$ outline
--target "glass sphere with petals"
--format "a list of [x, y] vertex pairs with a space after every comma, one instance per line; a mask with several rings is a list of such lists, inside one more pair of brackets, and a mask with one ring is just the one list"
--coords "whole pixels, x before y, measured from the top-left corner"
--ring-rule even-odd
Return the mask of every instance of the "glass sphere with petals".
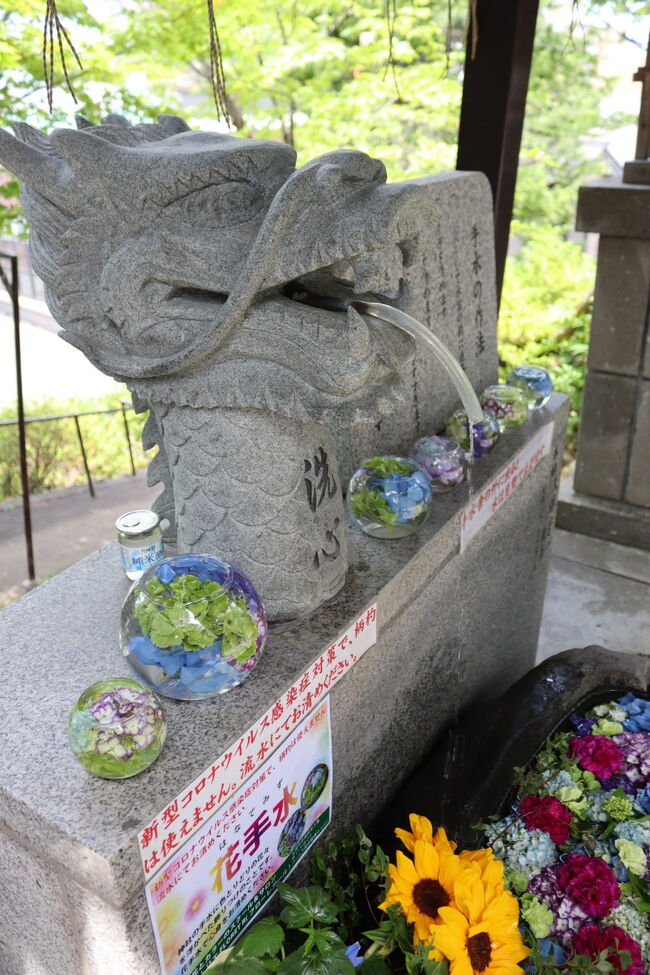
[[267, 618], [262, 600], [249, 578], [234, 566], [212, 556], [185, 554], [170, 557], [152, 567], [132, 586], [123, 605], [121, 625], [121, 649], [140, 678], [151, 687], [165, 696], [183, 700], [199, 700], [223, 693], [241, 684], [261, 657], [267, 638]]
[[[492, 450], [499, 440], [500, 434], [498, 422], [492, 413], [485, 409], [483, 409], [483, 422], [476, 423], [473, 427], [473, 458], [478, 459]], [[448, 421], [445, 433], [450, 438], [458, 442], [465, 452], [466, 457], [471, 458], [469, 443], [469, 423], [467, 414], [465, 410], [459, 409], [452, 414]]]
[[466, 476], [467, 464], [465, 453], [457, 441], [448, 438], [437, 436], [421, 437], [416, 443], [412, 452], [413, 459], [421, 466], [429, 479], [433, 493], [441, 493], [449, 491], [464, 481]]
[[527, 399], [529, 410], [540, 409], [547, 403], [553, 390], [553, 383], [549, 373], [544, 367], [524, 364], [515, 367], [508, 376], [507, 384], [522, 389]]
[[399, 538], [413, 533], [419, 529], [427, 519], [432, 499], [432, 491], [427, 476], [419, 465], [412, 459], [393, 456], [368, 458], [355, 473], [350, 482], [347, 498], [348, 507], [353, 520], [364, 532], [375, 537], [387, 539]]
[[79, 761], [87, 770], [100, 777], [108, 779], [122, 779], [136, 775], [148, 768], [158, 757], [165, 741], [167, 729], [165, 717], [159, 699], [139, 682], [129, 678], [117, 678], [96, 683], [84, 691], [71, 711], [68, 722], [68, 738], [71, 749]]
[[497, 421], [501, 433], [513, 431], [525, 423], [528, 416], [528, 402], [527, 397], [521, 389], [505, 384], [495, 384], [485, 388], [480, 398], [481, 406], [493, 414]]

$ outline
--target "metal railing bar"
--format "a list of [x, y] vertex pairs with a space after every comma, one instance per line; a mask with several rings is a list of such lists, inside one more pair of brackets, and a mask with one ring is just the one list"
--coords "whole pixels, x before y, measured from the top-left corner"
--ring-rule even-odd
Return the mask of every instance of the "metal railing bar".
[[[25, 423], [42, 422], [48, 422], [54, 420], [73, 419], [76, 417], [101, 415], [118, 413], [127, 410], [134, 411], [134, 407], [126, 405], [119, 407], [101, 410], [89, 411], [83, 411], [72, 413], [47, 415], [25, 418]], [[19, 419], [9, 419], [7, 420], [0, 420], [0, 426], [17, 425]]]
[[74, 420], [83, 462], [90, 494], [93, 499], [95, 496], [95, 492], [88, 464], [78, 415], [74, 415]]

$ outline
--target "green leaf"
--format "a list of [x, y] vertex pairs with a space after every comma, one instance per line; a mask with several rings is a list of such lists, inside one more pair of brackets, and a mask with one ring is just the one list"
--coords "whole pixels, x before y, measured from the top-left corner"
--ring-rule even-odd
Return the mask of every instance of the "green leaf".
[[247, 957], [261, 958], [265, 955], [276, 955], [284, 942], [284, 932], [282, 928], [274, 917], [267, 917], [253, 925], [241, 941], [241, 953]]
[[335, 924], [338, 919], [335, 905], [322, 890], [314, 886], [300, 889], [296, 889], [284, 884], [279, 884], [278, 891], [286, 905], [281, 914], [280, 919], [290, 928], [300, 929], [314, 922], [325, 924]]
[[306, 955], [299, 949], [286, 957], [278, 969], [278, 975], [355, 975], [355, 969], [344, 953], [337, 952], [326, 958], [322, 958], [315, 954]]
[[390, 975], [390, 969], [384, 960], [377, 955], [372, 955], [371, 957], [363, 961], [362, 965], [356, 971], [361, 975]]

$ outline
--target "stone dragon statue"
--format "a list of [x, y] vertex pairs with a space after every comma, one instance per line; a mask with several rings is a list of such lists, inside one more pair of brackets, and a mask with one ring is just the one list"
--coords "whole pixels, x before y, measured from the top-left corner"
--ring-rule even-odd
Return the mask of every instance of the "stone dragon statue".
[[379, 448], [382, 417], [392, 430], [383, 452], [402, 446], [417, 435], [414, 352], [409, 339], [368, 322], [352, 309], [342, 313], [304, 303], [305, 296], [325, 295], [342, 283], [353, 290], [398, 296], [423, 223], [432, 218], [427, 180], [387, 186], [384, 165], [357, 150], [330, 152], [295, 170], [295, 150], [279, 142], [249, 140], [208, 131], [191, 131], [181, 118], [162, 114], [156, 124], [132, 124], [113, 114], [96, 126], [78, 116], [76, 129], [59, 128], [46, 135], [22, 123], [14, 126], [15, 137], [0, 129], [0, 162], [23, 181], [23, 206], [31, 228], [32, 264], [44, 283], [47, 302], [64, 338], [79, 349], [100, 369], [129, 385], [137, 411], [150, 410], [143, 437], [144, 448], [159, 447], [149, 469], [149, 483], [164, 487], [155, 505], [181, 550], [203, 552], [227, 559], [249, 574], [264, 596], [271, 619], [295, 618], [313, 610], [343, 587], [348, 561], [342, 487], [356, 462]]

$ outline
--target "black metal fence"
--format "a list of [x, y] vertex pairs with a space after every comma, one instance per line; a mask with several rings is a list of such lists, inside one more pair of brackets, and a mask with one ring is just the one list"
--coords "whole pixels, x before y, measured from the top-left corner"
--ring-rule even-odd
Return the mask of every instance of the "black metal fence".
[[63, 422], [71, 420], [74, 424], [90, 496], [94, 498], [95, 492], [80, 422], [80, 417], [121, 413], [132, 475], [136, 473], [127, 414], [133, 407], [123, 402], [119, 407], [91, 411], [86, 411], [30, 417], [25, 417], [24, 408], [20, 335], [19, 282], [18, 255], [0, 252], [0, 283], [10, 296], [12, 306], [17, 394], [17, 419], [0, 420], [0, 426], [18, 426], [20, 469], [24, 529], [28, 573], [26, 584], [30, 586], [36, 583], [31, 512], [27, 446], [27, 425], [34, 423]]

